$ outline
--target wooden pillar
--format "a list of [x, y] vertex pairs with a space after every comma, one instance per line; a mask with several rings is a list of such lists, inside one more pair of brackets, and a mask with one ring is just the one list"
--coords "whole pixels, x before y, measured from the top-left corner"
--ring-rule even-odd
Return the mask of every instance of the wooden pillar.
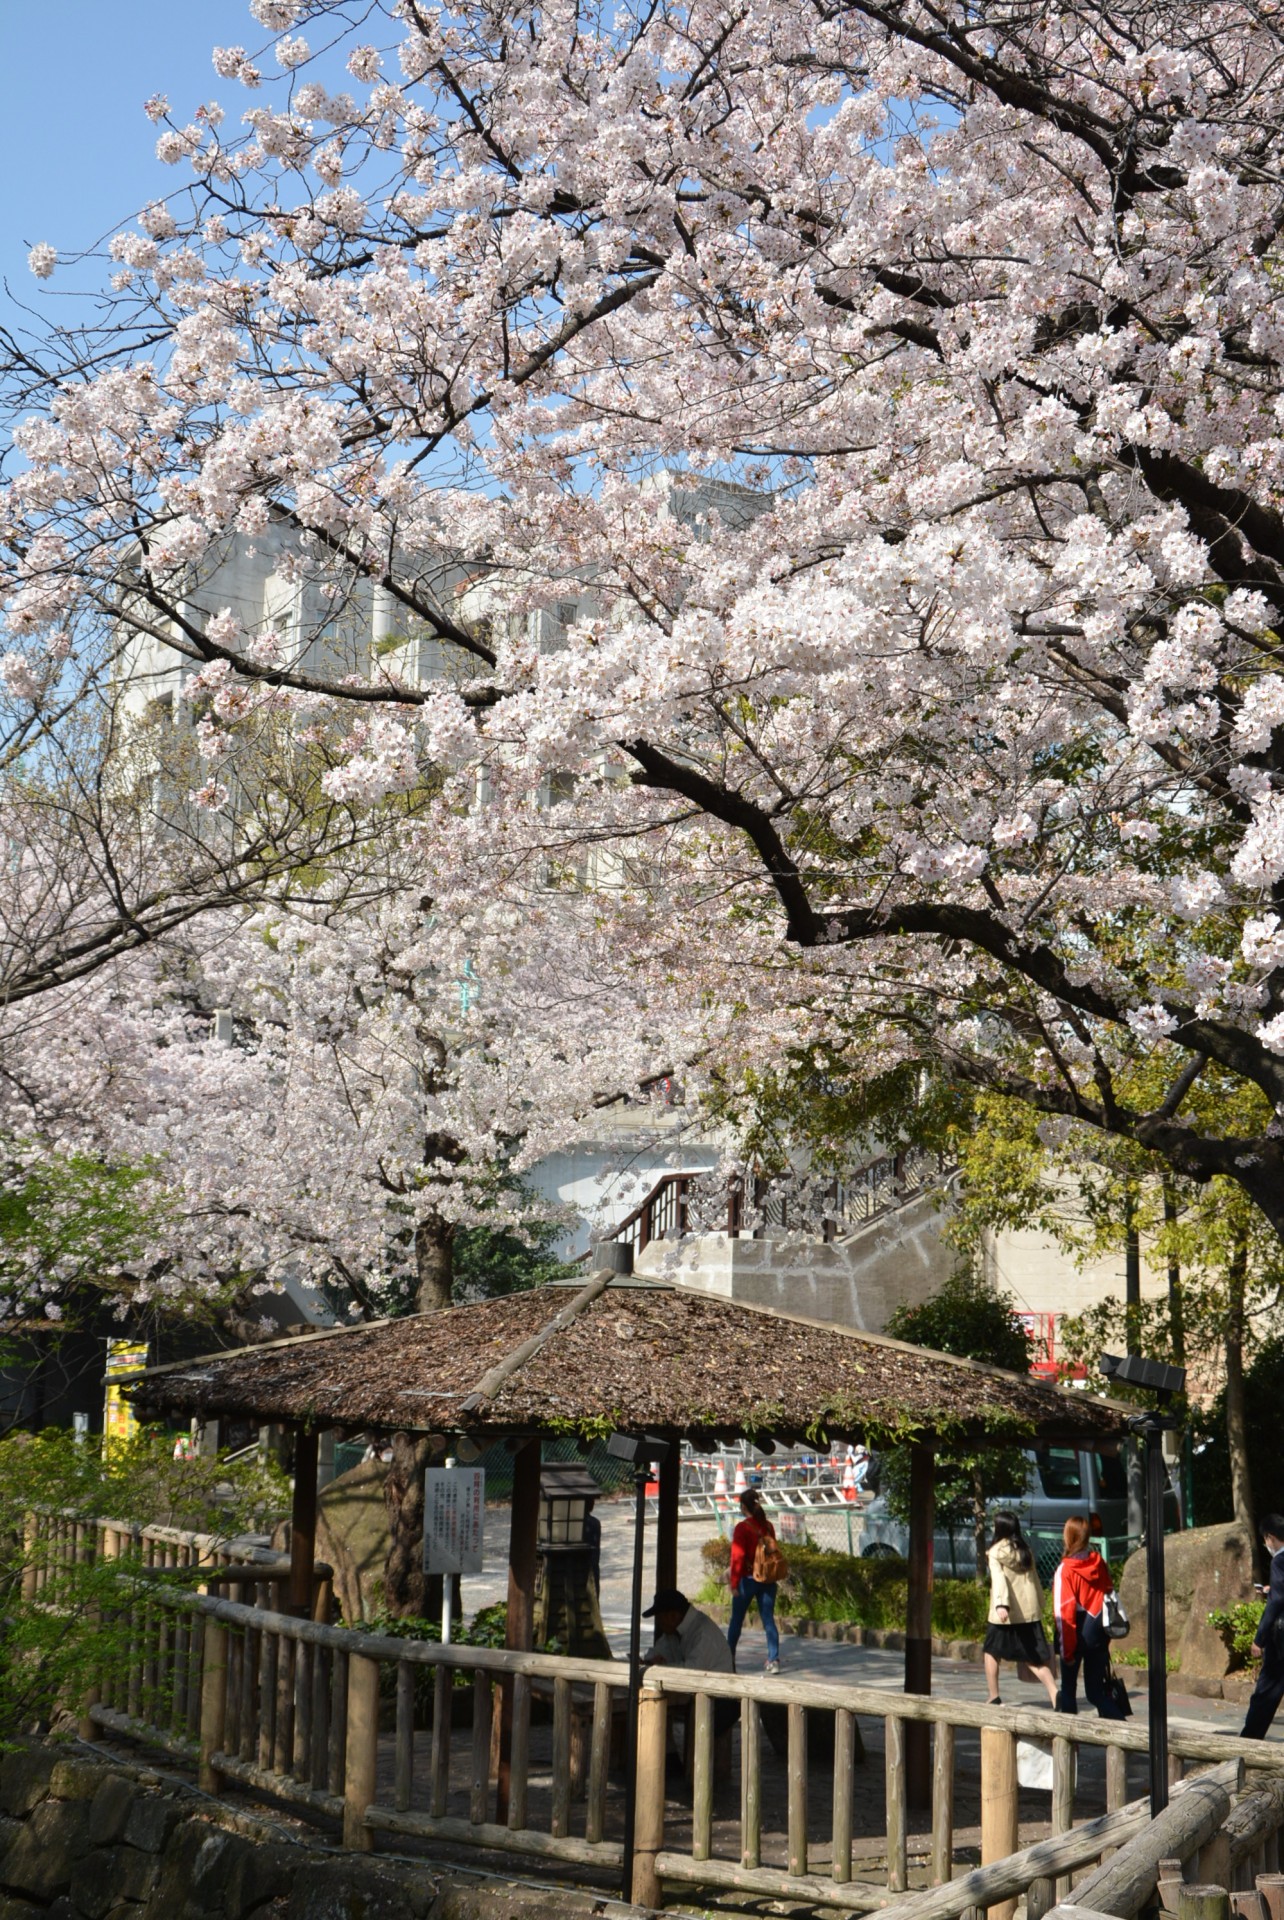
[[319, 1439], [317, 1431], [301, 1429], [296, 1432], [294, 1478], [291, 1529], [291, 1556], [288, 1605], [289, 1612], [308, 1619], [312, 1612], [317, 1506], [317, 1478]]
[[[506, 1637], [506, 1650], [522, 1652], [532, 1649], [542, 1448], [539, 1437], [526, 1441], [515, 1455], [511, 1509]], [[506, 1823], [510, 1807], [514, 1696], [512, 1676], [503, 1678], [500, 1698], [498, 1780], [496, 1822]]]
[[669, 1436], [669, 1451], [660, 1465], [658, 1500], [658, 1517], [654, 1589], [677, 1588], [678, 1552], [679, 1497], [681, 1473], [680, 1437], [674, 1433]]
[[631, 1885], [630, 1898], [636, 1905], [656, 1909], [662, 1904], [662, 1888], [655, 1862], [664, 1845], [666, 1720], [666, 1699], [658, 1690], [644, 1687], [638, 1699], [637, 1754], [628, 1757], [636, 1767], [636, 1806], [632, 1862], [624, 1862]]
[[202, 1792], [215, 1795], [221, 1791], [222, 1777], [213, 1766], [213, 1756], [223, 1750], [226, 1720], [227, 1629], [222, 1623], [211, 1617], [206, 1619], [202, 1648], [198, 1784]]
[[[1015, 1735], [1001, 1728], [985, 1727], [981, 1729], [981, 1850], [983, 1867], [1008, 1857], [1017, 1851], [1019, 1843], [1018, 1806], [1017, 1743]], [[1000, 1901], [989, 1908], [987, 1920], [1014, 1920], [1016, 1900]]]
[[[935, 1516], [934, 1455], [929, 1445], [919, 1442], [911, 1448], [908, 1591], [904, 1691], [922, 1694], [931, 1693], [931, 1637]], [[918, 1810], [931, 1805], [931, 1728], [928, 1722], [910, 1722], [906, 1729], [906, 1784], [908, 1804]]]
[[353, 1652], [349, 1657], [344, 1793], [343, 1846], [351, 1850], [371, 1851], [374, 1843], [373, 1834], [365, 1824], [365, 1811], [376, 1799], [379, 1690], [379, 1669], [377, 1660]]

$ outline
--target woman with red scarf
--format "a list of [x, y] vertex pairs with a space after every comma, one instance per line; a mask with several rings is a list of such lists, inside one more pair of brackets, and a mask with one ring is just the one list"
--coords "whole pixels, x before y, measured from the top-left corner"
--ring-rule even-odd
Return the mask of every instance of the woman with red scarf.
[[1128, 1715], [1110, 1687], [1110, 1640], [1102, 1619], [1103, 1602], [1114, 1586], [1109, 1568], [1100, 1554], [1090, 1546], [1090, 1522], [1085, 1516], [1067, 1518], [1063, 1530], [1064, 1554], [1053, 1579], [1054, 1630], [1061, 1661], [1061, 1680], [1058, 1707], [1062, 1712], [1077, 1713], [1077, 1680], [1082, 1665], [1086, 1697], [1104, 1719], [1123, 1719]]

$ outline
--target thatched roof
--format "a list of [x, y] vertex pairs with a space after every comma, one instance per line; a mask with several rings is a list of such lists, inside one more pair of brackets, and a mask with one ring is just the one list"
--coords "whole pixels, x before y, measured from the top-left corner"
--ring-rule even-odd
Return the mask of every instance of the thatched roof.
[[1118, 1440], [1127, 1412], [1111, 1403], [968, 1360], [928, 1352], [896, 1341], [725, 1300], [692, 1288], [600, 1273], [578, 1292], [554, 1286], [443, 1311], [279, 1341], [151, 1370], [136, 1377], [130, 1391], [142, 1415], [236, 1415], [322, 1427], [482, 1434], [657, 1429], [699, 1439], [740, 1436], [879, 1438], [910, 1433], [1055, 1439], [1091, 1445]]

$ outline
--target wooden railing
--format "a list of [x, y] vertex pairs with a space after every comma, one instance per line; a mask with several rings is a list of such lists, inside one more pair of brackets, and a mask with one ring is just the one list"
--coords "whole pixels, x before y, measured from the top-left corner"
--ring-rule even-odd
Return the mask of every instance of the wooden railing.
[[[381, 1833], [472, 1844], [616, 1874], [623, 1870], [620, 1794], [610, 1795], [610, 1775], [635, 1765], [634, 1899], [656, 1905], [664, 1884], [717, 1888], [866, 1912], [891, 1906], [900, 1920], [956, 1920], [984, 1908], [1007, 1920], [1019, 1898], [1028, 1920], [1043, 1920], [1060, 1900], [1131, 1920], [1163, 1881], [1225, 1886], [1275, 1867], [1284, 1802], [1284, 1746], [1170, 1727], [1172, 1806], [1157, 1820], [1128, 1791], [1129, 1758], [1140, 1777], [1148, 1741], [1142, 1725], [788, 1678], [650, 1669], [640, 1695], [636, 1754], [625, 1753], [628, 1671], [624, 1663], [414, 1641], [331, 1625], [328, 1569], [318, 1569], [311, 1619], [269, 1603], [289, 1573], [284, 1560], [246, 1561], [244, 1544], [209, 1536], [45, 1513], [29, 1525], [26, 1593], [39, 1604], [66, 1606], [69, 1587], [58, 1576], [97, 1558], [114, 1564], [93, 1602], [120, 1622], [109, 1665], [79, 1707], [82, 1725], [162, 1748], [195, 1765], [208, 1792], [229, 1780], [341, 1820], [345, 1846], [367, 1849]], [[1046, 1756], [1051, 1837], [1021, 1847], [1017, 1751], [1024, 1740]], [[910, 1814], [908, 1747], [931, 1738], [930, 1806]], [[980, 1827], [982, 1866], [955, 1879], [956, 1827]], [[666, 1783], [666, 1748], [679, 1725], [690, 1788], [673, 1795]], [[864, 1741], [882, 1750], [882, 1793], [856, 1793]], [[912, 1862], [933, 1885], [909, 1892]]]
[[[922, 1920], [956, 1920], [970, 1910], [1025, 1895], [1028, 1920], [1039, 1920], [1069, 1890], [1070, 1878], [1148, 1826], [1148, 1802], [1127, 1802], [1127, 1756], [1147, 1754], [1147, 1734], [1140, 1726], [1035, 1710], [998, 1708], [867, 1688], [840, 1688], [776, 1678], [711, 1675], [661, 1668], [649, 1673], [640, 1704], [636, 1899], [653, 1904], [663, 1881], [797, 1897], [813, 1904], [873, 1911], [909, 1887], [906, 1738], [913, 1725], [930, 1724], [933, 1740], [929, 1856], [934, 1891], [906, 1904]], [[883, 1731], [886, 1843], [882, 1883], [858, 1879], [853, 1872], [852, 1790], [856, 1733], [860, 1720], [880, 1722]], [[716, 1741], [714, 1701], [738, 1701], [740, 1742], [739, 1857], [714, 1857], [711, 1813]], [[693, 1810], [690, 1849], [667, 1847], [663, 1770], [668, 1708], [680, 1704], [693, 1734]], [[761, 1785], [762, 1715], [783, 1708], [787, 1726], [787, 1801], [782, 1862], [766, 1864]], [[1051, 1757], [1051, 1842], [1019, 1850], [1017, 1752], [1021, 1739], [1043, 1742]], [[1169, 1741], [1175, 1781], [1191, 1763], [1226, 1763], [1284, 1775], [1284, 1747], [1172, 1729]], [[982, 1874], [951, 1879], [961, 1738], [979, 1733], [979, 1759], [968, 1756], [969, 1778], [979, 1780]], [[816, 1847], [807, 1723], [820, 1715], [833, 1724], [829, 1841]], [[1088, 1758], [1099, 1756], [1104, 1813], [1075, 1826], [1076, 1799], [1082, 1799]]]

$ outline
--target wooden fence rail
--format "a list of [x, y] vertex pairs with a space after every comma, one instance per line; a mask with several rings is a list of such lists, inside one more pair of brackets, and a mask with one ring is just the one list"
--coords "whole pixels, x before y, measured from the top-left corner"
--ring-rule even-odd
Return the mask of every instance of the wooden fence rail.
[[[29, 1581], [36, 1598], [59, 1572], [99, 1556], [117, 1562], [118, 1609], [124, 1643], [81, 1706], [82, 1723], [164, 1748], [194, 1764], [207, 1791], [229, 1780], [340, 1820], [346, 1847], [370, 1848], [379, 1833], [465, 1843], [618, 1875], [624, 1864], [609, 1776], [635, 1761], [634, 1899], [656, 1905], [666, 1885], [726, 1889], [866, 1912], [887, 1908], [907, 1920], [956, 1920], [982, 1909], [1008, 1920], [1020, 1899], [1028, 1920], [1043, 1920], [1058, 1903], [1110, 1900], [1094, 1910], [1130, 1920], [1164, 1879], [1163, 1861], [1180, 1858], [1182, 1880], [1231, 1882], [1277, 1867], [1284, 1808], [1284, 1746], [1180, 1728], [1169, 1731], [1175, 1793], [1170, 1812], [1151, 1822], [1145, 1801], [1127, 1801], [1127, 1759], [1147, 1752], [1141, 1725], [822, 1682], [651, 1668], [642, 1686], [635, 1757], [624, 1752], [628, 1679], [625, 1663], [415, 1641], [331, 1625], [328, 1582], [318, 1582], [314, 1619], [269, 1604], [285, 1572], [207, 1538], [144, 1539], [125, 1526], [44, 1515], [31, 1531]], [[1044, 1757], [1051, 1837], [1022, 1849], [1016, 1818], [1019, 1743], [1034, 1742]], [[911, 1826], [906, 1751], [912, 1724], [932, 1727], [931, 1803]], [[982, 1866], [955, 1879], [957, 1799], [976, 1809], [978, 1777]], [[864, 1740], [883, 1749], [882, 1815], [873, 1835], [857, 1790]], [[670, 1737], [680, 1729], [689, 1786], [672, 1798], [665, 1777]], [[932, 1885], [909, 1891], [924, 1867]], [[784, 1753], [773, 1773], [768, 1745]]]

